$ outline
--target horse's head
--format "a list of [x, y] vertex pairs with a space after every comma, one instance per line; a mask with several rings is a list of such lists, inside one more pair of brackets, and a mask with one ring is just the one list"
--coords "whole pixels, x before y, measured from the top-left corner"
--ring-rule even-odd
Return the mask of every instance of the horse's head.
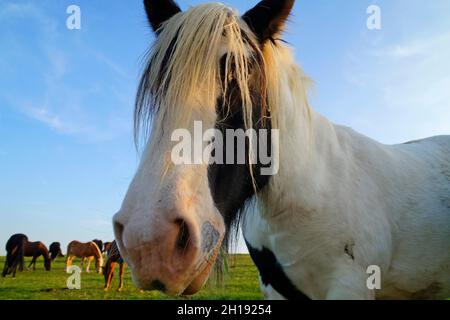
[[103, 249], [104, 245], [102, 241], [103, 240], [95, 239], [91, 241], [93, 242], [97, 245], [101, 252], [103, 252]]
[[101, 259], [95, 259], [95, 263], [96, 271], [98, 274], [102, 274], [103, 272], [103, 260]]
[[61, 246], [59, 242], [54, 242], [50, 245], [49, 249], [50, 255], [52, 261], [56, 259], [58, 257], [64, 257], [64, 255], [62, 253]]
[[44, 266], [46, 271], [50, 271], [51, 269], [51, 265], [52, 261], [50, 257], [51, 256], [46, 256], [44, 259]]
[[95, 263], [96, 271], [98, 274], [102, 273], [103, 261], [103, 255], [99, 246], [99, 241], [102, 242], [99, 240], [94, 240], [89, 243], [91, 245], [91, 249], [94, 249], [92, 250], [90, 255], [93, 255], [95, 259]]
[[[264, 171], [271, 163], [262, 160], [261, 152], [255, 152], [255, 143], [266, 150], [272, 143], [272, 134], [262, 137], [262, 131], [270, 132], [271, 123], [269, 106], [271, 98], [267, 93], [274, 73], [269, 74], [266, 69], [270, 63], [264, 53], [275, 45], [274, 36], [279, 33], [295, 1], [265, 0], [241, 17], [233, 10], [220, 4], [201, 5], [182, 12], [173, 1], [145, 0], [145, 8], [151, 25], [156, 34], [156, 40], [150, 52], [147, 66], [142, 77], [137, 97], [135, 117], [135, 126], [138, 133], [148, 119], [152, 119], [151, 133], [139, 167], [120, 210], [114, 217], [114, 229], [121, 253], [130, 265], [135, 283], [143, 289], [158, 289], [174, 295], [196, 293], [207, 279], [221, 249], [226, 248], [228, 237], [238, 220], [239, 212], [256, 192], [267, 184], [270, 174]], [[254, 136], [250, 133], [241, 140], [238, 135], [249, 129], [255, 129]]]

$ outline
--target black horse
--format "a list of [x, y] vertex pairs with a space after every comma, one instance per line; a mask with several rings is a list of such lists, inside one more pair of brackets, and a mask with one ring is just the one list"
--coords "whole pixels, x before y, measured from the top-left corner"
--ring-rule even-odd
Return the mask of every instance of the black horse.
[[94, 242], [98, 247], [102, 253], [104, 252], [104, 248], [102, 240], [96, 239], [92, 240], [92, 242]]
[[64, 257], [63, 253], [62, 255], [61, 244], [58, 242], [53, 242], [49, 247], [50, 256], [52, 261], [53, 261], [58, 257]]
[[36, 259], [42, 255], [44, 258], [44, 266], [47, 271], [50, 271], [51, 267], [51, 259], [47, 247], [41, 242], [29, 242], [27, 236], [23, 234], [14, 234], [8, 241], [6, 245], [7, 257], [2, 275], [4, 277], [12, 273], [14, 278], [16, 274], [17, 268], [19, 268], [19, 271], [23, 271], [24, 267], [24, 257], [31, 257], [33, 258], [29, 266], [30, 268], [33, 264], [33, 270], [35, 270]]
[[12, 273], [14, 278], [18, 267], [19, 271], [23, 271], [24, 267], [24, 261], [25, 245], [28, 241], [27, 235], [22, 234], [18, 234], [11, 236], [6, 245], [6, 249], [7, 255], [4, 268], [2, 274], [3, 277]]

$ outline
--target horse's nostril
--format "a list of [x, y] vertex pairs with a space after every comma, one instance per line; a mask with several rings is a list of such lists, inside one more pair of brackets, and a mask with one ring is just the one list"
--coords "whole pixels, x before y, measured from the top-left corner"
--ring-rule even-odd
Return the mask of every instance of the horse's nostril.
[[160, 281], [158, 280], [156, 280], [152, 282], [151, 287], [154, 291], [155, 290], [159, 291], [164, 292], [166, 289], [165, 285]]
[[125, 229], [123, 225], [120, 223], [116, 221], [114, 221], [113, 224], [114, 231], [116, 239], [120, 244], [122, 244], [124, 229]]
[[175, 220], [175, 224], [178, 226], [179, 230], [178, 237], [177, 236], [176, 246], [178, 249], [183, 251], [187, 249], [191, 240], [190, 237], [190, 233], [189, 228], [187, 224], [184, 220], [180, 218]]

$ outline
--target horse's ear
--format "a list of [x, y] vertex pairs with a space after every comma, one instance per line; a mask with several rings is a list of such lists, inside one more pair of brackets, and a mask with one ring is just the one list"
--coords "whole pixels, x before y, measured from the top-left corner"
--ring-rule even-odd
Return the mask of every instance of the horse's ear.
[[292, 10], [295, 0], [263, 0], [252, 9], [245, 13], [242, 17], [262, 43], [271, 38], [283, 30], [284, 25]]
[[152, 28], [154, 32], [158, 32], [158, 31], [162, 24], [173, 16], [181, 11], [178, 5], [172, 0], [144, 0], [144, 4], [147, 17]]

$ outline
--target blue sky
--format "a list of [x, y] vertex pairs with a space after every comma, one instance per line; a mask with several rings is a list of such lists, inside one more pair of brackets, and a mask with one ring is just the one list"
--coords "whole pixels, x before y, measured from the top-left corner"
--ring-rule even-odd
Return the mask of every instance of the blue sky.
[[[59, 241], [65, 246], [70, 240], [112, 239], [111, 217], [118, 209], [140, 159], [133, 146], [132, 131], [132, 112], [135, 92], [143, 56], [152, 39], [140, 0], [133, 1], [43, 0], [38, 1], [0, 0], [0, 254], [4, 254], [4, 244], [11, 234], [20, 232], [28, 234], [29, 238], [46, 242]], [[313, 107], [334, 122], [347, 125], [384, 143], [397, 143], [438, 134], [450, 134], [450, 0], [379, 0], [297, 0], [285, 37], [295, 49], [297, 61], [316, 82], [311, 98]], [[73, 3], [81, 7], [82, 30], [67, 30], [66, 25], [66, 8]], [[372, 4], [380, 5], [382, 15], [382, 30], [368, 31], [366, 8]], [[258, 1], [230, 1], [225, 2], [243, 12]], [[182, 8], [206, 1], [184, 1], [178, 1]]]

